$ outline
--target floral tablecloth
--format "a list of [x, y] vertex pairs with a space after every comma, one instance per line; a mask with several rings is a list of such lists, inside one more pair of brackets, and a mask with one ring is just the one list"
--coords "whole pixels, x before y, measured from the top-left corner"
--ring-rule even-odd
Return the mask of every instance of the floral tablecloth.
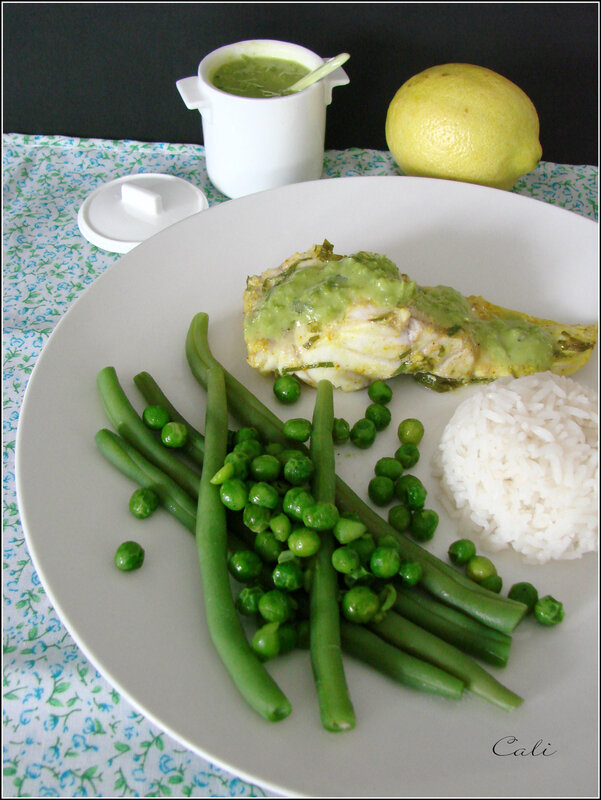
[[[3, 797], [192, 797], [267, 796], [266, 791], [226, 772], [189, 751], [154, 726], [114, 690], [80, 652], [50, 604], [29, 558], [19, 517], [15, 487], [14, 456], [19, 413], [28, 379], [39, 355], [57, 322], [86, 288], [119, 257], [89, 244], [78, 231], [77, 212], [86, 197], [103, 183], [130, 173], [153, 172], [169, 173], [191, 181], [205, 192], [211, 206], [227, 200], [208, 181], [202, 145], [80, 139], [58, 136], [3, 135], [4, 222], [3, 363], [3, 610]], [[598, 167], [543, 163], [518, 182], [512, 191], [565, 208], [594, 220], [598, 219]], [[323, 178], [362, 175], [394, 175], [399, 173], [388, 151], [353, 149], [326, 152]]]

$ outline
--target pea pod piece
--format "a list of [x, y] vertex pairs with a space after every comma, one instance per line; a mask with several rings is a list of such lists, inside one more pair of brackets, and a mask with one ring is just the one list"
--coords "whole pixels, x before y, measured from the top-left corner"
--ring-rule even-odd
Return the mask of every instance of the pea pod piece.
[[550, 595], [547, 595], [536, 600], [534, 607], [534, 618], [540, 624], [548, 627], [557, 625], [562, 621], [565, 615], [563, 604]]

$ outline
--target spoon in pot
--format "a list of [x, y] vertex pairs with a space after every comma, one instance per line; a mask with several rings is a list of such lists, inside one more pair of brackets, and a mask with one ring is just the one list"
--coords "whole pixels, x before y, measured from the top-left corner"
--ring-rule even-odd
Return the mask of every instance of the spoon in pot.
[[297, 92], [305, 89], [329, 74], [346, 62], [351, 56], [347, 53], [342, 53], [324, 62], [320, 67], [308, 73], [285, 90], [285, 94]]

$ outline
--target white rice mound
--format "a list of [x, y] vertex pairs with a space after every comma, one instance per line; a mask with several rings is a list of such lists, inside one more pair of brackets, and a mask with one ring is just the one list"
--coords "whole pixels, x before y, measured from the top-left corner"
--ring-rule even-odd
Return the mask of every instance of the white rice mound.
[[510, 546], [529, 562], [544, 563], [551, 560], [580, 558], [583, 554], [598, 550], [598, 409], [596, 393], [567, 377], [546, 372], [525, 377], [499, 379], [462, 402], [444, 430], [435, 458], [434, 469], [440, 480], [443, 506], [459, 520], [461, 536], [475, 538], [485, 549], [494, 552]]

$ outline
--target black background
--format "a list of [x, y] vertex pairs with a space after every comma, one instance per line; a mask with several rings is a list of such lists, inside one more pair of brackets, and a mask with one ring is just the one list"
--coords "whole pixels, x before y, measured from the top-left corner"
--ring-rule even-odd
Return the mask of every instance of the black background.
[[5, 132], [51, 134], [97, 138], [202, 143], [200, 114], [187, 110], [176, 88], [175, 80], [196, 74], [199, 60], [216, 47], [247, 38], [274, 38], [302, 44], [326, 58], [346, 50], [352, 56], [345, 66], [351, 84], [334, 89], [334, 100], [328, 111], [326, 146], [329, 150], [351, 147], [385, 149], [384, 124], [388, 105], [401, 83], [428, 66], [454, 61], [473, 63], [493, 69], [518, 84], [529, 96], [539, 112], [544, 160], [572, 164], [598, 164], [598, 3], [3, 3], [3, 128]]

